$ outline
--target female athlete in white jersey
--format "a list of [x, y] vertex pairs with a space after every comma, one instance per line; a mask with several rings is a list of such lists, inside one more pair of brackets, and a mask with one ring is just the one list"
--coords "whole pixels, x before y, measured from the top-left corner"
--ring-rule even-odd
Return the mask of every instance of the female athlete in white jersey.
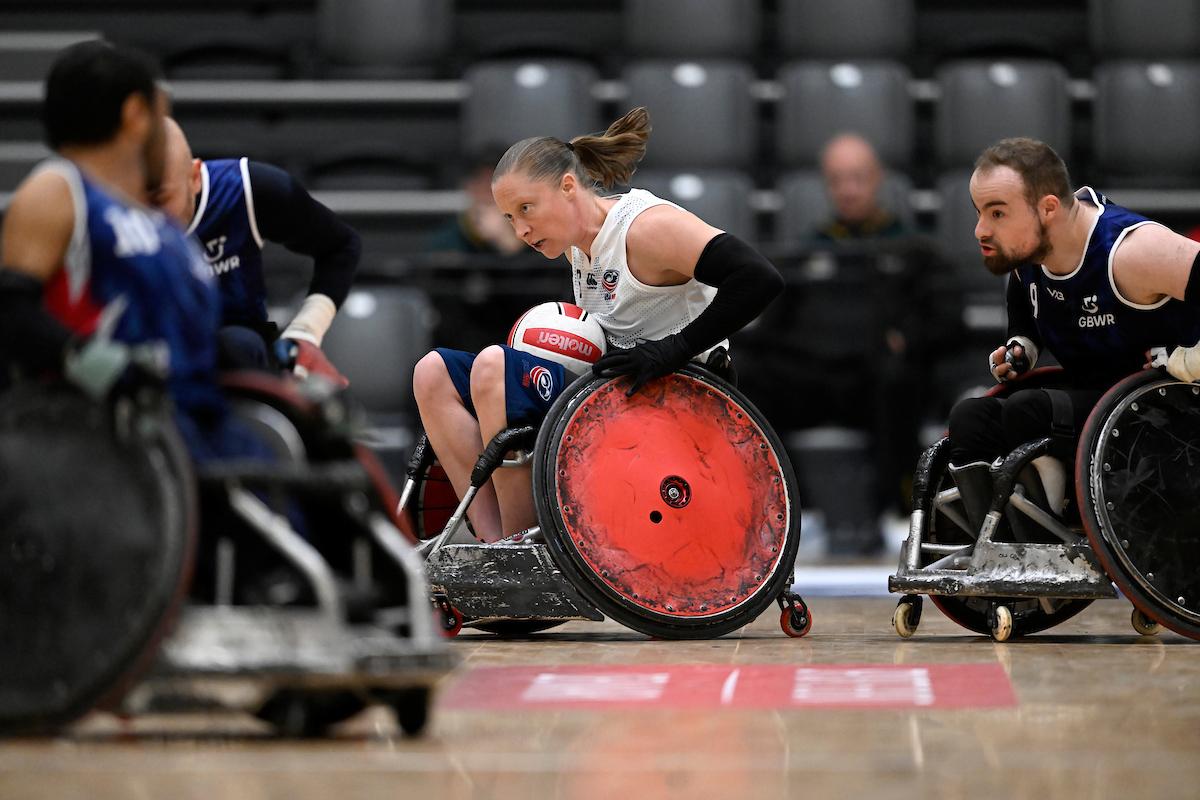
[[[492, 187], [496, 203], [524, 242], [551, 260], [567, 254], [573, 273], [576, 302], [601, 322], [611, 347], [592, 369], [602, 377], [631, 376], [630, 395], [655, 378], [667, 375], [717, 346], [756, 317], [783, 288], [782, 277], [768, 261], [741, 240], [710, 225], [684, 209], [637, 188], [621, 195], [603, 195], [599, 190], [628, 182], [645, 151], [651, 125], [645, 108], [636, 108], [612, 124], [604, 134], [579, 136], [567, 143], [552, 137], [527, 138], [511, 146], [495, 168]], [[539, 421], [571, 378], [559, 364], [496, 344], [475, 355], [439, 348], [416, 364], [414, 389], [423, 426], [459, 497], [469, 485], [470, 472], [486, 442], [506, 426]], [[477, 536], [489, 542], [536, 524], [529, 468], [497, 470], [473, 501], [468, 513]], [[552, 392], [539, 392], [528, 376], [538, 366], [551, 372]]]

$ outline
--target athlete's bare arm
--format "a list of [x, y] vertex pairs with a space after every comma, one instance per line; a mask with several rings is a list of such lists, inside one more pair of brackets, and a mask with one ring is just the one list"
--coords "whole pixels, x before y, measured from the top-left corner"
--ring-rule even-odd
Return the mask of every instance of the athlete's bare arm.
[[1187, 285], [1200, 244], [1159, 225], [1144, 225], [1127, 234], [1116, 251], [1113, 261], [1113, 277], [1119, 292], [1129, 302], [1141, 304], [1153, 304], [1167, 296], [1183, 301]]
[[644, 284], [652, 286], [666, 286], [684, 284], [693, 277], [696, 264], [707, 243], [723, 231], [706, 223], [691, 213], [668, 205], [660, 205], [647, 209], [637, 216], [627, 232], [626, 255], [629, 268], [634, 277]]
[[0, 266], [23, 273], [43, 282], [47, 281], [62, 264], [74, 227], [74, 210], [71, 192], [64, 177], [45, 170], [26, 179], [15, 192], [5, 215], [3, 229], [0, 233]]

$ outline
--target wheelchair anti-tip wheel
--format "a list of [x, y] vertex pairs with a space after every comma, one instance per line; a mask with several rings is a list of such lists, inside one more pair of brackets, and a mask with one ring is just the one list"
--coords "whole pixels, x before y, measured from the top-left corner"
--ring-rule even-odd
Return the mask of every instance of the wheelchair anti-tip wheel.
[[[1175, 380], [1157, 371], [1145, 371], [1122, 380], [1100, 399], [1085, 425], [1076, 459], [1076, 486], [1086, 534], [1104, 569], [1148, 623], [1155, 622], [1191, 638], [1200, 639], [1200, 447], [1200, 386]], [[1150, 626], [1133, 622], [1139, 633]]]
[[729, 633], [755, 619], [790, 586], [800, 533], [800, 509], [793, 471], [780, 441], [761, 414], [738, 390], [696, 365], [654, 382], [627, 398], [628, 379], [580, 378], [557, 399], [539, 433], [533, 465], [533, 486], [539, 521], [552, 557], [581, 594], [607, 616], [632, 629], [664, 639], [707, 638]]

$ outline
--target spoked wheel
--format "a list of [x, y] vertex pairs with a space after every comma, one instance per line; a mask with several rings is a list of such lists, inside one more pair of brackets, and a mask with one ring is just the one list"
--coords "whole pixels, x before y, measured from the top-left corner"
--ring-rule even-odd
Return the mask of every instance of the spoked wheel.
[[635, 630], [664, 639], [709, 638], [731, 632], [758, 617], [790, 583], [799, 537], [800, 511], [793, 473], [781, 443], [760, 413], [739, 391], [700, 367], [688, 366], [683, 371], [652, 382], [633, 397], [627, 397], [628, 379], [581, 378], [557, 399], [539, 433], [533, 468], [533, 485], [539, 520], [551, 556], [572, 584], [607, 616]]
[[[413, 484], [404, 512], [408, 517], [414, 533], [419, 540], [431, 539], [441, 533], [452, 515], [458, 503], [458, 498], [451, 483], [440, 463], [434, 458], [412, 477]], [[470, 529], [470, 521], [464, 518], [464, 524]]]
[[1107, 392], [1095, 406], [1084, 427], [1076, 460], [1076, 480], [1082, 517], [1089, 540], [1104, 569], [1129, 599], [1147, 623], [1157, 622], [1185, 636], [1200, 640], [1200, 504], [1196, 501], [1200, 475], [1194, 453], [1200, 430], [1200, 386], [1175, 380], [1156, 371], [1147, 371], [1127, 377]]
[[[1004, 641], [1011, 637], [1033, 634], [1058, 625], [1076, 615], [1090, 604], [1091, 600], [930, 595], [930, 599], [943, 614], [966, 629]], [[966, 514], [960, 500], [951, 499], [947, 502], [938, 504], [938, 510], [932, 514], [925, 540], [931, 544], [971, 546], [976, 538], [965, 526]], [[947, 557], [946, 553], [923, 553], [919, 565], [924, 568], [936, 561]], [[998, 629], [992, 624], [996, 621], [995, 606], [1002, 606], [1008, 614], [1007, 621]], [[939, 493], [955, 486], [947, 473], [938, 482]], [[909, 624], [915, 633], [916, 624], [909, 614]], [[997, 629], [1004, 635], [1004, 640], [995, 636]], [[902, 636], [900, 625], [896, 624], [897, 633]]]

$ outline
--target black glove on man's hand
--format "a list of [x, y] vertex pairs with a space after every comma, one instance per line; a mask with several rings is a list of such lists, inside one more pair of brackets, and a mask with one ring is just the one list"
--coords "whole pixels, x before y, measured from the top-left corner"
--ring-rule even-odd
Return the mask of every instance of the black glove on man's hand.
[[661, 340], [645, 341], [630, 349], [613, 348], [593, 364], [592, 370], [594, 375], [610, 378], [626, 375], [632, 376], [632, 383], [625, 395], [632, 396], [651, 380], [668, 375], [687, 364], [693, 355], [690, 346], [681, 334], [672, 334]]

